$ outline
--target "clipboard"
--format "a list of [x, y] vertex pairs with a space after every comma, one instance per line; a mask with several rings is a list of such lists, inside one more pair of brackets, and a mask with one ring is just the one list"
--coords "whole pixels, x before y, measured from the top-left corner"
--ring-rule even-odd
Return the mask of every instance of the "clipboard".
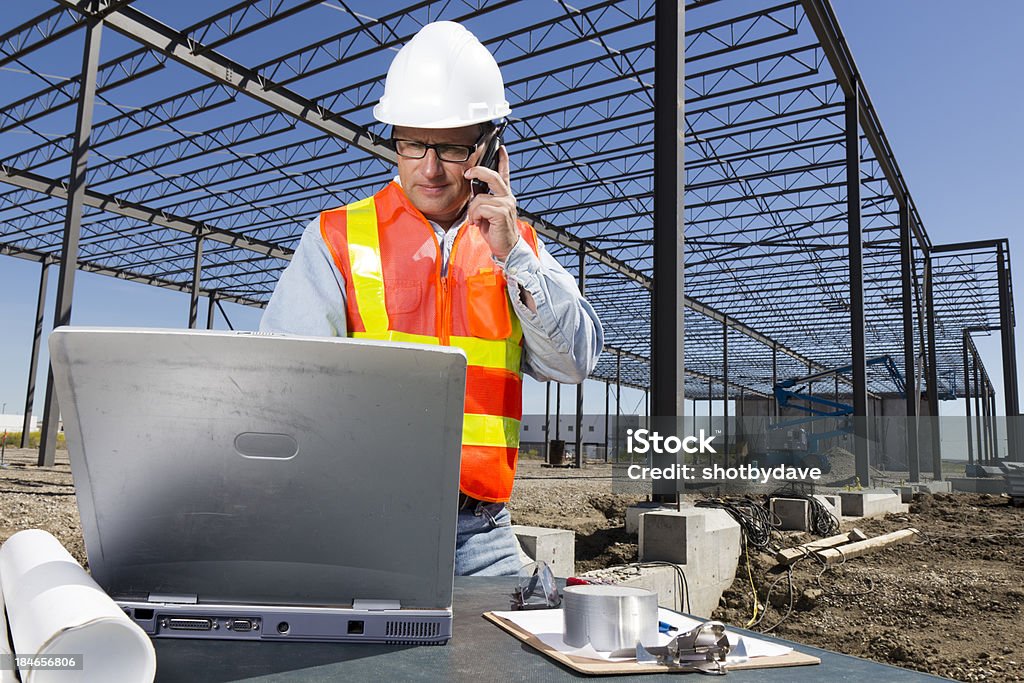
[[[619, 661], [613, 662], [562, 653], [543, 642], [531, 633], [510, 621], [491, 612], [485, 612], [482, 617], [546, 656], [577, 672], [588, 675], [612, 675], [654, 673], [682, 673], [663, 665], [653, 664], [641, 664], [634, 661]], [[820, 664], [821, 660], [814, 656], [794, 651], [784, 655], [751, 658], [745, 662], [725, 665], [726, 670], [739, 670], [803, 666]]]

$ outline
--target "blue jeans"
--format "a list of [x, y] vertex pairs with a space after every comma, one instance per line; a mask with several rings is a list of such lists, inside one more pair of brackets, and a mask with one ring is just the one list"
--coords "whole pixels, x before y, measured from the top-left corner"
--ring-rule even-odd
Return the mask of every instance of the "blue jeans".
[[515, 576], [521, 572], [522, 566], [519, 559], [518, 542], [511, 528], [511, 515], [503, 503], [479, 503], [474, 506], [459, 510], [458, 516], [455, 561], [455, 574], [462, 576]]

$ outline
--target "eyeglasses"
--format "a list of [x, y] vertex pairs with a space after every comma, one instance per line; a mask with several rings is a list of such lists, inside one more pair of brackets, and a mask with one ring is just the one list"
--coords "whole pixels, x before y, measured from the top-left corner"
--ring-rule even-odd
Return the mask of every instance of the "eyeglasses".
[[467, 161], [476, 149], [479, 143], [472, 145], [464, 145], [444, 143], [436, 144], [429, 144], [419, 141], [395, 138], [391, 141], [397, 153], [403, 157], [413, 159], [423, 159], [429, 149], [433, 149], [441, 161], [457, 163], [462, 163]]

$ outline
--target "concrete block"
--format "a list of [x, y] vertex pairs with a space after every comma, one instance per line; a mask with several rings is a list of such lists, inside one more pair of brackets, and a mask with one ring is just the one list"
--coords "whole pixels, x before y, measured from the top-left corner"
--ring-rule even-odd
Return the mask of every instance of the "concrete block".
[[[625, 517], [625, 529], [627, 534], [635, 534], [639, 533], [639, 524], [640, 517], [648, 512], [659, 510], [675, 510], [675, 506], [667, 506], [661, 503], [649, 502], [641, 502], [626, 508]], [[692, 507], [692, 503], [683, 502], [680, 507]]]
[[575, 575], [575, 533], [568, 530], [516, 525], [513, 525], [512, 529], [524, 551], [531, 561], [537, 561], [541, 560], [547, 563], [556, 577], [567, 577]]
[[912, 502], [913, 496], [919, 489], [919, 485], [915, 484], [907, 484], [900, 486], [895, 486], [892, 488], [893, 492], [900, 496], [901, 503], [908, 503]]
[[842, 500], [842, 510], [845, 515], [856, 517], [873, 517], [882, 516], [889, 513], [897, 513], [906, 511], [899, 495], [889, 490], [867, 490], [850, 492], [844, 491], [839, 493]]
[[1005, 478], [1001, 477], [997, 478], [972, 478], [964, 477], [962, 478], [948, 478], [946, 481], [952, 486], [952, 491], [957, 492], [986, 493], [997, 495], [1008, 492]]
[[[659, 606], [681, 611], [692, 609], [689, 605], [684, 605], [685, 598], [684, 589], [679, 573], [674, 565], [633, 566], [615, 567], [593, 570], [580, 575], [580, 577], [600, 582], [646, 589], [657, 593]], [[693, 592], [689, 574], [687, 574], [687, 583]], [[685, 566], [678, 569], [685, 571]]]
[[649, 512], [640, 517], [639, 554], [641, 562], [662, 561], [682, 565], [690, 587], [690, 608], [695, 615], [708, 616], [717, 605], [722, 593], [734, 581], [741, 550], [741, 532], [739, 524], [725, 511], [717, 508], [695, 508]]
[[838, 495], [826, 494], [816, 494], [812, 497], [819, 501], [825, 508], [835, 519], [837, 523], [842, 522], [842, 500]]
[[921, 492], [932, 493], [951, 493], [953, 489], [949, 480], [943, 480], [941, 481], [937, 481], [923, 482], [919, 484], [919, 489]]
[[810, 503], [805, 499], [779, 498], [772, 498], [770, 502], [770, 512], [779, 519], [779, 530], [786, 530], [807, 531], [810, 527], [809, 519]]

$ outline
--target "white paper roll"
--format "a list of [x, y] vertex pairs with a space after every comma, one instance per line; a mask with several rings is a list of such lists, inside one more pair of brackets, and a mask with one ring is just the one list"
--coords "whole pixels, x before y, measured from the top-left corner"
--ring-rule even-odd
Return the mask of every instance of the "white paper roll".
[[152, 643], [143, 630], [129, 619], [52, 535], [42, 530], [35, 529], [18, 532], [0, 546], [0, 586], [5, 597], [14, 650], [21, 656], [54, 657], [74, 654], [82, 657], [82, 668], [78, 670], [57, 670], [33, 669], [22, 672], [23, 683], [109, 683], [118, 682], [145, 683], [154, 681], [157, 660]]
[[[0, 655], [4, 658], [8, 657], [12, 655], [12, 648], [8, 636], [7, 624], [2, 590], [0, 590]], [[10, 669], [0, 668], [0, 683], [17, 683], [14, 670]]]

